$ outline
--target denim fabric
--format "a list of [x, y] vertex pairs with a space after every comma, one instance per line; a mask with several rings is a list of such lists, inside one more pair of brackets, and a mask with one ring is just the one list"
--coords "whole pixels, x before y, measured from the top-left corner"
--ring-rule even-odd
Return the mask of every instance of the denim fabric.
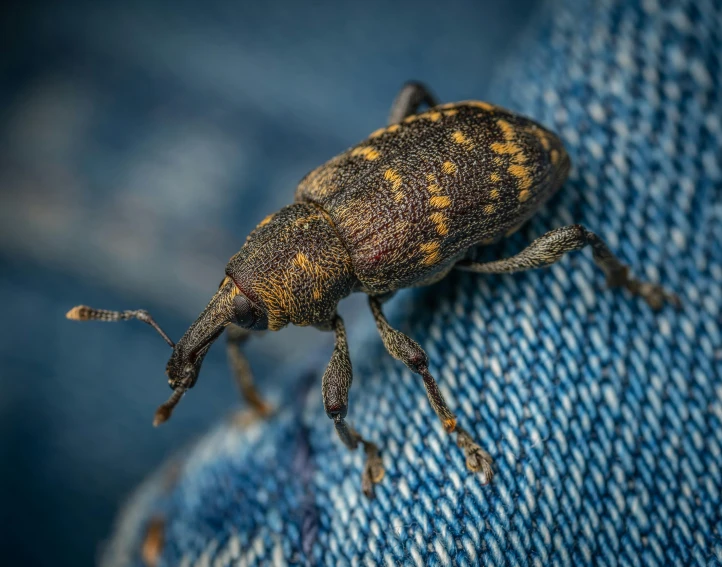
[[560, 195], [512, 239], [479, 254], [483, 259], [508, 255], [551, 228], [578, 222], [599, 233], [639, 276], [662, 283], [679, 294], [684, 307], [654, 313], [639, 299], [603, 289], [603, 278], [588, 252], [571, 254], [550, 269], [501, 277], [455, 274], [433, 288], [407, 293], [393, 301], [391, 321], [424, 346], [443, 392], [463, 423], [495, 459], [497, 475], [488, 487], [466, 471], [462, 455], [443, 431], [427, 402], [421, 380], [385, 354], [368, 318], [356, 322], [368, 331], [362, 345], [353, 345], [355, 380], [349, 407], [349, 422], [381, 447], [387, 472], [372, 502], [363, 498], [359, 482], [363, 456], [343, 448], [321, 406], [320, 379], [289, 374], [279, 413], [266, 422], [223, 423], [140, 488], [124, 511], [104, 557], [104, 565], [140, 564], [139, 548], [149, 517], [164, 517], [166, 538], [160, 565], [293, 564], [328, 565], [588, 565], [722, 564], [722, 343], [720, 329], [722, 297], [722, 112], [721, 85], [722, 5], [714, 1], [561, 1], [550, 4], [497, 83], [495, 101], [541, 121], [560, 133], [570, 151], [575, 169]]

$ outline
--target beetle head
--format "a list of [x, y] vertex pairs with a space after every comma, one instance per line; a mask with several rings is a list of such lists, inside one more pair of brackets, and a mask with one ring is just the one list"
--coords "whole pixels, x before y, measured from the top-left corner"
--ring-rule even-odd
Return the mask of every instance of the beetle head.
[[207, 306], [175, 346], [166, 367], [169, 385], [172, 389], [182, 388], [189, 389], [195, 385], [203, 360], [213, 342], [218, 338], [229, 323], [233, 323], [248, 329], [265, 329], [265, 314], [250, 301], [238, 288], [230, 277], [225, 277], [216, 293]]
[[169, 420], [173, 410], [187, 390], [195, 385], [204, 358], [213, 342], [218, 338], [229, 323], [235, 323], [248, 329], [264, 329], [267, 324], [265, 313], [243, 294], [230, 277], [225, 277], [221, 283], [218, 290], [205, 309], [177, 343], [173, 342], [146, 310], [113, 311], [93, 308], [82, 305], [74, 307], [66, 315], [70, 320], [87, 321], [93, 320], [108, 321], [119, 321], [137, 318], [153, 327], [173, 350], [166, 367], [168, 382], [173, 391], [169, 399], [157, 409], [154, 420], [154, 426]]

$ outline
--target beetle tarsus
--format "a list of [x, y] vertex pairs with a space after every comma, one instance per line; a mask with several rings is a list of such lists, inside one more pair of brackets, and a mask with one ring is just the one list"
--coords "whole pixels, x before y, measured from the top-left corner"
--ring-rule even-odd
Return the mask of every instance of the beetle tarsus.
[[390, 326], [381, 309], [381, 303], [377, 297], [370, 297], [369, 302], [375, 321], [385, 347], [393, 357], [401, 361], [411, 370], [422, 377], [430, 404], [437, 415], [447, 433], [457, 433], [457, 444], [463, 451], [466, 458], [466, 465], [469, 470], [482, 473], [482, 483], [486, 484], [491, 481], [493, 474], [492, 466], [493, 461], [490, 455], [474, 442], [468, 432], [458, 425], [457, 419], [446, 403], [435, 380], [428, 370], [428, 357], [421, 347], [414, 341], [404, 334]]
[[607, 273], [607, 288], [623, 287], [631, 293], [640, 297], [646, 301], [650, 308], [656, 311], [662, 309], [665, 304], [669, 304], [676, 308], [680, 308], [682, 304], [679, 296], [667, 290], [659, 284], [652, 283], [638, 280], [629, 276], [629, 268], [625, 265], [622, 265], [615, 271]]
[[379, 451], [376, 445], [360, 439], [364, 446], [364, 450], [366, 454], [366, 460], [362, 476], [362, 489], [365, 495], [370, 499], [374, 498], [374, 492], [373, 485], [381, 482], [385, 475], [385, 471]]
[[456, 429], [457, 437], [457, 446], [462, 449], [466, 458], [466, 465], [469, 470], [473, 472], [480, 472], [482, 476], [481, 484], [487, 484], [492, 480], [494, 473], [492, 468], [493, 460], [490, 455], [477, 444], [473, 440], [467, 431], [457, 425]]
[[362, 489], [365, 495], [370, 499], [374, 499], [374, 490], [373, 485], [379, 483], [385, 475], [385, 471], [378, 448], [375, 444], [364, 439], [361, 435], [348, 425], [349, 424], [337, 413], [333, 418], [336, 431], [343, 444], [350, 450], [356, 450], [360, 444], [363, 446], [366, 458], [361, 478]]

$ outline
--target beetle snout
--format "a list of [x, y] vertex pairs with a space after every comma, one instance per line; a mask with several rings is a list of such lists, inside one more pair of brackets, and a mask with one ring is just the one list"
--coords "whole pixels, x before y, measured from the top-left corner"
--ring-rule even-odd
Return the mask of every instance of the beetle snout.
[[195, 357], [195, 360], [191, 360], [177, 345], [169, 360], [166, 367], [166, 373], [168, 377], [168, 383], [172, 390], [181, 387], [188, 389], [194, 386], [198, 377], [203, 357]]
[[193, 387], [197, 381], [199, 370], [193, 363], [186, 363], [183, 367], [180, 373], [173, 373], [169, 371], [168, 376], [168, 383], [172, 390], [182, 386], [187, 389]]

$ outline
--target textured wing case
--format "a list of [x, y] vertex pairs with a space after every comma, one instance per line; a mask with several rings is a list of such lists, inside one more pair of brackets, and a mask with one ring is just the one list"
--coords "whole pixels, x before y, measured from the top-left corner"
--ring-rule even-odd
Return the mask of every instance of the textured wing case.
[[356, 275], [367, 291], [381, 293], [429, 281], [446, 272], [469, 246], [493, 240], [517, 228], [564, 182], [570, 162], [559, 138], [534, 122], [483, 102], [469, 102], [437, 107], [375, 132], [367, 139], [308, 174], [300, 183], [295, 200], [315, 203], [328, 213], [351, 256]]

